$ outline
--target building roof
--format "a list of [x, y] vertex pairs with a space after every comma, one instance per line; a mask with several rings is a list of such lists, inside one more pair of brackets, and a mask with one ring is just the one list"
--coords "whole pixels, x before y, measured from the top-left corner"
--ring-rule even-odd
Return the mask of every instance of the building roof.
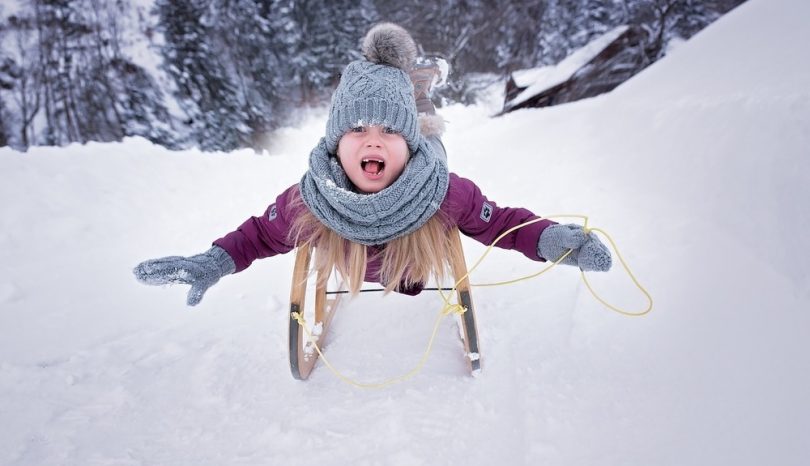
[[596, 38], [583, 47], [571, 54], [556, 65], [512, 72], [512, 78], [519, 88], [526, 88], [520, 93], [507, 103], [506, 107], [513, 107], [546, 90], [568, 81], [576, 72], [591, 61], [630, 28], [626, 24], [615, 28]]

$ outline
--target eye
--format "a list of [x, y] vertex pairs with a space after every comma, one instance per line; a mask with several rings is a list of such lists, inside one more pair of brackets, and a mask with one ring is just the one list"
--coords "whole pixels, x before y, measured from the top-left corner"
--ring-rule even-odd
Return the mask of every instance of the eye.
[[352, 127], [350, 130], [350, 132], [357, 133], [361, 133], [365, 131], [365, 127], [363, 126], [355, 126], [357, 127]]
[[394, 129], [390, 127], [387, 126], [383, 128], [383, 132], [387, 134], [397, 134], [398, 132]]

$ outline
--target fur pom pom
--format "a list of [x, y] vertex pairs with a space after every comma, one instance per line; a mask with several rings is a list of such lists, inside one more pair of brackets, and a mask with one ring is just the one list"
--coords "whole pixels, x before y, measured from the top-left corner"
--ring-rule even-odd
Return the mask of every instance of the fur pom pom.
[[418, 121], [421, 133], [425, 136], [441, 136], [445, 130], [445, 122], [443, 118], [438, 115], [419, 114]]
[[417, 47], [411, 35], [402, 27], [392, 23], [381, 23], [371, 28], [363, 39], [362, 52], [366, 59], [374, 63], [396, 67], [408, 72], [414, 65], [417, 55]]

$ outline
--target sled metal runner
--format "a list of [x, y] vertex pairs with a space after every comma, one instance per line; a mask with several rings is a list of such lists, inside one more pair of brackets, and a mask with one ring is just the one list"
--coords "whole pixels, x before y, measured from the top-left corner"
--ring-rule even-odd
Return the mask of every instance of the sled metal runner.
[[[316, 281], [313, 308], [307, 308], [306, 295], [312, 249], [307, 244], [297, 248], [291, 290], [289, 328], [289, 358], [291, 371], [294, 378], [300, 380], [306, 380], [317, 362], [318, 354], [313, 343], [309, 342], [303, 328], [291, 314], [314, 308], [313, 328], [319, 328], [316, 332], [318, 345], [322, 348], [331, 322], [336, 312], [343, 293], [326, 291], [326, 284], [328, 277], [315, 277]], [[451, 247], [458, 250], [460, 259], [451, 264], [452, 273], [456, 282], [465, 277], [456, 288], [458, 303], [466, 309], [460, 318], [464, 356], [471, 374], [477, 373], [480, 369], [480, 355], [477, 328], [469, 282], [466, 263], [464, 259], [460, 236], [457, 228], [450, 231]]]

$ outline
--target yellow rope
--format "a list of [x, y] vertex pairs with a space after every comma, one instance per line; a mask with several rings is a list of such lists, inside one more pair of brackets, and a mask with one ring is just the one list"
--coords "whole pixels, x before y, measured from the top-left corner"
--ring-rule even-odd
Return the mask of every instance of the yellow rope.
[[[653, 306], [653, 300], [651, 296], [647, 291], [638, 281], [630, 269], [620, 252], [615, 242], [607, 232], [601, 229], [588, 227], [588, 217], [583, 215], [555, 215], [531, 220], [511, 228], [500, 235], [492, 242], [474, 265], [463, 278], [466, 278], [483, 260], [501, 239], [516, 230], [535, 223], [548, 219], [554, 218], [558, 219], [563, 218], [580, 218], [584, 220], [584, 228], [586, 233], [595, 232], [601, 233], [608, 240], [616, 254], [624, 269], [635, 285], [646, 297], [648, 301], [648, 305], [644, 310], [637, 312], [628, 312], [610, 304], [600, 297], [593, 289], [586, 277], [584, 271], [581, 271], [581, 277], [584, 282], [591, 293], [600, 303], [612, 310], [623, 315], [635, 317], [645, 315], [651, 311]], [[471, 284], [472, 287], [483, 287], [507, 285], [530, 279], [538, 276], [546, 272], [554, 267], [564, 260], [571, 252], [569, 249], [565, 254], [545, 268], [538, 272], [530, 275], [511, 280], [493, 283], [483, 284]]]
[[648, 305], [644, 310], [637, 312], [629, 312], [621, 309], [610, 304], [603, 299], [595, 292], [585, 275], [584, 271], [580, 271], [582, 279], [593, 296], [601, 303], [610, 309], [625, 316], [636, 317], [646, 315], [652, 310], [653, 304], [653, 299], [649, 293], [638, 281], [632, 272], [616, 246], [615, 242], [609, 234], [603, 230], [596, 228], [592, 228], [588, 230], [601, 233], [610, 243], [623, 267], [635, 285], [646, 297], [648, 301]]
[[[467, 309], [457, 303], [450, 303], [450, 296], [464, 280], [468, 278], [471, 272], [477, 268], [500, 240], [512, 232], [540, 221], [552, 218], [583, 218], [585, 233], [598, 232], [605, 236], [613, 248], [619, 260], [635, 285], [647, 298], [649, 303], [647, 308], [639, 312], [630, 312], [609, 304], [596, 293], [586, 278], [584, 271], [581, 271], [581, 276], [592, 295], [601, 303], [610, 309], [625, 316], [643, 316], [650, 312], [653, 306], [652, 297], [638, 281], [621, 255], [614, 241], [606, 231], [600, 229], [588, 227], [588, 217], [583, 215], [554, 215], [528, 221], [507, 230], [496, 238], [463, 277], [459, 278], [446, 296], [439, 286], [439, 292], [444, 304], [437, 316], [433, 330], [425, 351], [416, 366], [404, 375], [394, 377], [378, 383], [365, 383], [357, 382], [344, 375], [331, 364], [321, 350], [316, 339], [308, 329], [302, 312], [291, 312], [291, 317], [295, 319], [307, 335], [320, 357], [333, 374], [345, 383], [360, 388], [383, 388], [407, 380], [420, 372], [432, 351], [432, 347], [440, 325], [443, 319], [450, 314], [462, 315]], [[536, 277], [548, 271], [564, 260], [573, 251], [569, 249], [565, 254], [537, 273], [511, 280], [486, 284], [477, 284], [469, 285], [475, 287], [498, 286], [520, 282]]]

